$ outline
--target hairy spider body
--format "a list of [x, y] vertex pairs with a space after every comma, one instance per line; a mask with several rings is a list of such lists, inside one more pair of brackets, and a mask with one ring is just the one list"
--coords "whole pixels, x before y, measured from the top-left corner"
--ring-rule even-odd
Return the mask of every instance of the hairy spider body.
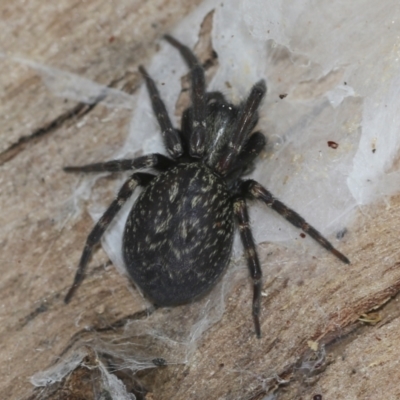
[[154, 178], [141, 194], [131, 212], [126, 223], [122, 248], [126, 267], [130, 275], [142, 291], [156, 304], [162, 306], [171, 306], [187, 302], [199, 296], [212, 287], [227, 266], [231, 253], [234, 228], [233, 212], [229, 193], [225, 182], [204, 164], [196, 163], [182, 163]]
[[220, 92], [206, 92], [204, 70], [190, 49], [171, 37], [166, 35], [166, 40], [178, 49], [191, 71], [191, 106], [183, 112], [181, 130], [174, 129], [154, 82], [143, 67], [138, 68], [145, 81], [169, 157], [159, 154], [152, 154], [132, 159], [116, 160], [83, 166], [63, 168], [68, 172], [112, 172], [136, 169], [156, 170], [160, 174], [136, 172], [124, 183], [115, 199], [94, 227], [87, 239], [73, 284], [65, 297], [65, 302], [69, 301], [82, 280], [94, 247], [112, 220], [136, 188], [141, 185], [144, 189], [131, 211], [125, 227], [122, 250], [127, 270], [144, 295], [159, 306], [170, 306], [192, 301], [211, 289], [228, 265], [233, 241], [235, 220], [238, 227], [253, 284], [252, 313], [257, 337], [261, 335], [259, 318], [262, 282], [262, 272], [250, 227], [246, 199], [259, 200], [277, 212], [292, 224], [301, 229], [343, 262], [349, 263], [348, 259], [299, 215], [274, 197], [270, 192], [255, 181], [241, 179], [252, 167], [254, 162], [265, 146], [266, 140], [262, 133], [253, 131], [258, 121], [258, 108], [266, 92], [266, 86], [263, 80], [254, 84], [246, 100], [237, 106], [230, 104]]

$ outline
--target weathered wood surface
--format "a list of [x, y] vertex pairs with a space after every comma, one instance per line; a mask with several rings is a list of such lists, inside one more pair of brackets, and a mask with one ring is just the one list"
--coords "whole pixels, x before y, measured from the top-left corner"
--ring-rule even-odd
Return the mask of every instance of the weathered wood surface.
[[[81, 367], [55, 390], [34, 389], [28, 380], [34, 373], [46, 369], [79, 338], [112, 326], [117, 332], [120, 322], [141, 311], [141, 302], [127, 288], [125, 280], [110, 267], [103, 268], [108, 259], [102, 250], [96, 251], [84, 289], [79, 291], [70, 305], [65, 306], [62, 300], [70, 283], [86, 237], [92, 223], [87, 213], [75, 216], [68, 200], [77, 184], [79, 178], [62, 173], [61, 167], [72, 160], [78, 162], [107, 159], [124, 140], [131, 112], [97, 107], [92, 109], [53, 97], [33, 70], [1, 58], [0, 205], [0, 342], [0, 394], [6, 399], [51, 398], [89, 399], [93, 397], [93, 379], [99, 378], [95, 372]], [[262, 321], [263, 339], [254, 338], [249, 312], [251, 298], [249, 281], [242, 281], [231, 293], [223, 319], [205, 334], [191, 364], [165, 367], [142, 374], [148, 399], [261, 399], [280, 380], [279, 399], [311, 399], [318, 393], [325, 399], [400, 399], [399, 372], [399, 311], [396, 296], [400, 286], [399, 251], [397, 242], [400, 216], [399, 196], [359, 211], [339, 247], [353, 262], [346, 267], [321, 250], [318, 258], [270, 245], [261, 245], [262, 263], [281, 273], [277, 278], [266, 273]], [[156, 49], [156, 40], [200, 2], [196, 1], [138, 1], [112, 3], [101, 1], [43, 3], [38, 1], [3, 2], [0, 6], [0, 50], [11, 56], [18, 56], [77, 73], [106, 85], [113, 84], [135, 88], [138, 83], [137, 65], [146, 61]], [[306, 359], [315, 357], [311, 347], [325, 344], [327, 357], [313, 373], [299, 368]], [[359, 316], [381, 305], [378, 317], [383, 319], [375, 325], [359, 322]], [[96, 185], [97, 196], [103, 196], [105, 205], [112, 196], [107, 179], [101, 179]], [[322, 272], [314, 273], [322, 262], [325, 266]], [[284, 271], [302, 271], [297, 277]]]

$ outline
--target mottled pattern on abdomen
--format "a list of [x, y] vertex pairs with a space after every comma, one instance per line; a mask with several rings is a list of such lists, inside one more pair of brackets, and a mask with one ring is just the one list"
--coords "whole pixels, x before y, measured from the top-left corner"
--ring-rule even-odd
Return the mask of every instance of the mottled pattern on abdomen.
[[190, 164], [180, 164], [166, 172], [160, 174], [150, 183], [139, 197], [129, 216], [125, 229], [123, 243], [125, 264], [130, 275], [146, 296], [158, 305], [167, 306], [188, 302], [212, 288], [228, 264], [231, 252], [233, 236], [233, 211], [227, 188], [223, 180], [200, 162]]

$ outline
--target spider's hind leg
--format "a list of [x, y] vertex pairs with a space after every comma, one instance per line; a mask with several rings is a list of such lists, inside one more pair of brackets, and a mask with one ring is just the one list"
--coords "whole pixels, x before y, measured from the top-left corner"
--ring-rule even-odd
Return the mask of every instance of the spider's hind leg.
[[310, 225], [297, 213], [275, 198], [270, 192], [257, 182], [252, 180], [248, 180], [243, 182], [242, 181], [241, 189], [242, 193], [250, 197], [261, 201], [284, 217], [289, 222], [296, 227], [301, 229], [320, 244], [323, 247], [343, 262], [349, 265], [350, 260], [333, 246], [323, 235]]
[[146, 186], [155, 176], [150, 174], [140, 173], [135, 173], [127, 180], [121, 188], [117, 196], [96, 224], [88, 236], [84, 248], [73, 283], [68, 292], [64, 300], [66, 304], [70, 301], [74, 293], [84, 279], [84, 274], [93, 252], [93, 248], [98, 244], [103, 234], [122, 207], [130, 197], [137, 186]]
[[253, 292], [252, 313], [257, 337], [261, 338], [260, 317], [260, 308], [262, 284], [262, 272], [250, 226], [246, 203], [244, 199], [239, 197], [234, 200], [233, 206], [234, 208], [234, 213], [238, 221], [240, 235], [244, 248], [245, 254], [253, 283]]

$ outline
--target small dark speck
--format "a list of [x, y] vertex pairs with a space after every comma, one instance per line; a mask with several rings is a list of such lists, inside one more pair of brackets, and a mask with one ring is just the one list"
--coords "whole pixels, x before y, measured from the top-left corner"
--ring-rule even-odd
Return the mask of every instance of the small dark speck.
[[108, 41], [110, 42], [108, 43], [110, 43], [114, 42], [115, 38], [115, 36], [111, 36]]
[[163, 83], [162, 81], [161, 85], [165, 85], [164, 81]]
[[313, 400], [322, 400], [322, 395], [318, 394], [317, 394], [313, 396]]
[[337, 231], [336, 238], [338, 239], [342, 239], [345, 235], [347, 232], [347, 228], [343, 228], [343, 229], [338, 232]]
[[373, 150], [372, 148], [372, 153], [375, 153], [376, 151], [375, 147]]
[[287, 94], [280, 94], [279, 97], [281, 99], [285, 99], [283, 98], [287, 97]]
[[307, 237], [306, 236], [306, 234], [302, 233], [300, 233], [300, 237], [303, 238]]
[[45, 304], [41, 304], [35, 311], [35, 312], [40, 313], [46, 312], [48, 309], [48, 308]]
[[333, 141], [328, 141], [327, 143], [329, 147], [334, 148], [332, 149], [337, 149], [339, 145], [337, 145], [339, 144]]
[[231, 88], [232, 87], [230, 83], [227, 81], [225, 83], [226, 87]]
[[344, 85], [347, 85], [347, 82], [345, 80]]
[[220, 363], [219, 366], [221, 368], [225, 367], [224, 366], [224, 363]]
[[166, 364], [166, 360], [162, 358], [156, 358], [152, 360], [153, 364], [157, 366], [165, 366]]

